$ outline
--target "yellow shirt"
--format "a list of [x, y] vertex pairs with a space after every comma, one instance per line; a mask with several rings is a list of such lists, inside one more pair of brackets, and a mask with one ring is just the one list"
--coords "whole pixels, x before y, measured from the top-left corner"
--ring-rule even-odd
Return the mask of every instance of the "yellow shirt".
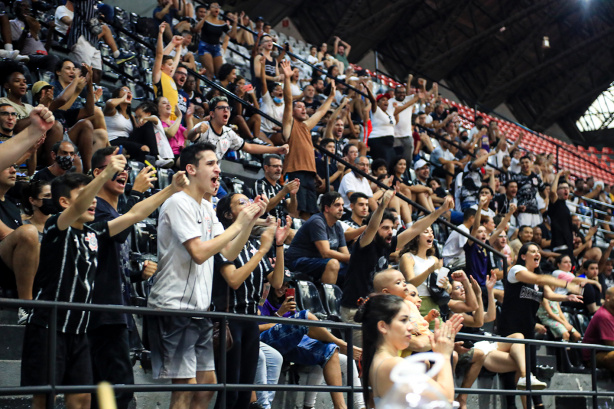
[[154, 92], [157, 98], [163, 96], [167, 98], [170, 104], [173, 109], [170, 116], [170, 120], [173, 121], [177, 118], [174, 111], [175, 107], [178, 105], [179, 97], [177, 86], [173, 78], [161, 71], [161, 77], [159, 82], [154, 85]]

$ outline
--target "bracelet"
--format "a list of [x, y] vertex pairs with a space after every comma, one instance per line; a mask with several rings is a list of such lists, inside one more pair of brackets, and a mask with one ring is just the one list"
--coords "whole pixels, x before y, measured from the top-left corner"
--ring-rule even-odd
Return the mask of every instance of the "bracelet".
[[275, 314], [277, 317], [281, 317], [278, 312], [277, 310], [275, 313]]
[[284, 245], [283, 243], [279, 245], [276, 244], [275, 246], [276, 248], [281, 247], [285, 246]]

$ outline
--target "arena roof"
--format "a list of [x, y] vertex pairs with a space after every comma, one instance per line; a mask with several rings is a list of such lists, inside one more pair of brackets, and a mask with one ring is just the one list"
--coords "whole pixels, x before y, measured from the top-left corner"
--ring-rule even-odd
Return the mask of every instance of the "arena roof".
[[[251, 17], [261, 15], [273, 25], [289, 16], [306, 41], [315, 44], [330, 40], [335, 34], [352, 45], [349, 61], [357, 62], [370, 50], [377, 50], [381, 60], [393, 76], [404, 78], [410, 72], [437, 81], [443, 80], [467, 100], [462, 102], [478, 101], [483, 107], [493, 109], [504, 102], [520, 122], [540, 132], [557, 122], [573, 139], [582, 139], [574, 123], [614, 80], [614, 2], [610, 0], [329, 0], [235, 0], [224, 4], [238, 10], [245, 10]], [[544, 37], [548, 37], [550, 48], [543, 48]]]

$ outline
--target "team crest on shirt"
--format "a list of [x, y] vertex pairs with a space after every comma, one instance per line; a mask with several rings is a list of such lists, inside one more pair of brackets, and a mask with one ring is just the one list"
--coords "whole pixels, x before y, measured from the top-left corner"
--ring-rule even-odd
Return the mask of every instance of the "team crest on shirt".
[[92, 232], [88, 232], [85, 238], [85, 240], [88, 244], [89, 247], [91, 251], [97, 251], [98, 249], [98, 245], [97, 238], [96, 234]]

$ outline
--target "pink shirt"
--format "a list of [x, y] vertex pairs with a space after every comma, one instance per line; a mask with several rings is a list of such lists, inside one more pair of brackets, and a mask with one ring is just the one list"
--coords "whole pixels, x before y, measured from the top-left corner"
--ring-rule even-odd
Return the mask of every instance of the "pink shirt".
[[[185, 141], [185, 131], [187, 130], [184, 126], [180, 124], [177, 132], [174, 137], [169, 139], [169, 143], [172, 149], [174, 155], [179, 155], [181, 151], [184, 147]], [[173, 120], [170, 124], [163, 121], [161, 121], [164, 128], [170, 127], [174, 122]]]

